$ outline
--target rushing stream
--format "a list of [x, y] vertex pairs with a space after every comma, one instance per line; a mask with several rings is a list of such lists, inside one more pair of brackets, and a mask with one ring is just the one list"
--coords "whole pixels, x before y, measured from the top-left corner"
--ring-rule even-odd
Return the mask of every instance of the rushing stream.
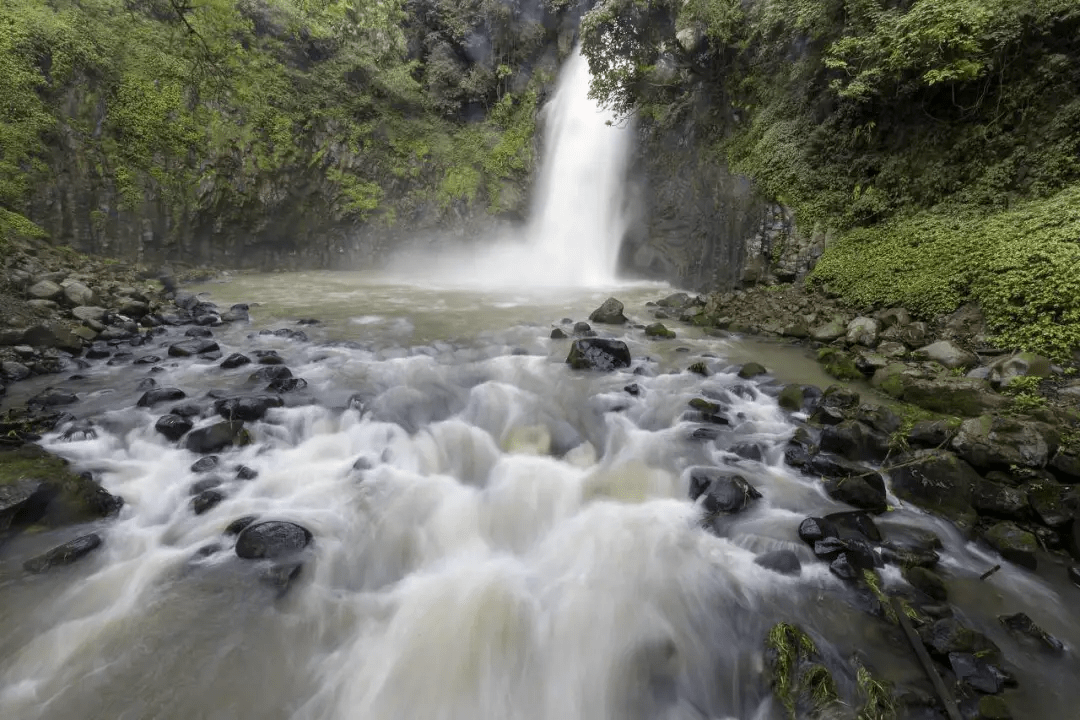
[[[671, 291], [659, 285], [598, 286], [559, 271], [572, 287], [479, 289], [412, 276], [318, 273], [249, 276], [193, 289], [221, 306], [249, 301], [253, 320], [212, 329], [223, 353], [274, 350], [306, 386], [285, 394], [287, 404], [248, 424], [254, 443], [222, 453], [224, 500], [200, 516], [191, 511], [196, 455], [154, 431], [163, 410], [135, 407], [145, 378], [179, 389], [204, 409], [197, 426], [214, 423], [210, 393], [252, 392], [253, 365], [224, 370], [216, 360], [167, 358], [153, 365], [95, 362], [82, 379], [59, 383], [81, 396], [72, 412], [94, 423], [94, 433], [54, 432], [42, 442], [127, 501], [118, 518], [101, 524], [104, 547], [78, 563], [39, 575], [23, 573], [21, 561], [88, 528], [22, 535], [0, 546], [0, 718], [26, 720], [230, 719], [235, 720], [674, 720], [782, 718], [784, 709], [770, 697], [763, 653], [764, 635], [776, 621], [797, 622], [814, 634], [825, 657], [845, 662], [856, 650], [895, 680], [925, 684], [900, 630], [866, 613], [859, 600], [796, 536], [802, 518], [848, 509], [824, 495], [820, 482], [783, 464], [783, 449], [796, 428], [774, 399], [777, 380], [830, 384], [802, 351], [680, 328], [677, 340], [650, 341], [634, 326], [596, 326], [602, 335], [624, 338], [635, 360], [632, 369], [610, 373], [574, 372], [564, 363], [570, 341], [550, 338], [551, 327], [582, 319], [610, 294], [622, 299], [632, 323], [651, 320], [644, 303]], [[1009, 563], [986, 583], [977, 576], [1001, 559], [966, 542], [952, 526], [890, 498], [895, 509], [877, 521], [890, 538], [924, 527], [944, 539], [941, 568], [964, 620], [1002, 646], [1020, 685], [1008, 698], [1018, 718], [1075, 718], [1078, 631], [1059, 587]], [[288, 592], [263, 581], [267, 563], [238, 559], [224, 530], [234, 520], [251, 515], [301, 524], [314, 539]], [[718, 467], [745, 476], [763, 495], [747, 509], [703, 528], [703, 509], [688, 499], [690, 467]], [[1009, 636], [994, 618], [1022, 610], [1071, 647], [1067, 657], [1047, 659]], [[790, 548], [803, 562], [798, 575], [783, 575], [755, 564], [758, 554]], [[703, 429], [687, 403], [703, 396], [721, 403], [731, 424]], [[747, 382], [735, 375], [738, 361], [764, 362], [773, 375]], [[13, 386], [5, 403], [17, 404], [53, 378]], [[177, 327], [134, 354], [158, 354], [185, 331]], [[308, 339], [257, 334], [263, 328], [302, 330]], [[895, 566], [880, 571], [887, 587], [905, 584]], [[841, 695], [854, 698], [853, 678], [840, 676]], [[708, 378], [684, 370], [700, 360], [712, 371]], [[234, 478], [239, 465], [255, 471], [255, 478]]]

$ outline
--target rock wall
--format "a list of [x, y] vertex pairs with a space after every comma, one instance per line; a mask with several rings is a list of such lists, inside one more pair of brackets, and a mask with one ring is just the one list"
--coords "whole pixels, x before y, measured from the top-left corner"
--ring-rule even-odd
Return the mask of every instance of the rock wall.
[[792, 211], [760, 194], [750, 179], [731, 172], [707, 144], [708, 138], [692, 116], [672, 126], [661, 127], [654, 123], [643, 123], [638, 130], [639, 140], [631, 183], [631, 206], [638, 217], [624, 245], [621, 261], [624, 271], [634, 276], [668, 281], [690, 290], [725, 291], [759, 283], [792, 282], [809, 272], [824, 246], [824, 237], [807, 237], [797, 232]]

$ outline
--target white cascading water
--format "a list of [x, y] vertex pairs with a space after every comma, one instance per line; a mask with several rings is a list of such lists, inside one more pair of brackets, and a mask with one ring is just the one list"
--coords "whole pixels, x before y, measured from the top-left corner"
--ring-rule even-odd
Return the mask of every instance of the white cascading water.
[[404, 257], [392, 268], [396, 275], [412, 281], [471, 288], [516, 289], [572, 288], [613, 286], [616, 281], [619, 251], [629, 225], [625, 187], [632, 136], [629, 119], [620, 120], [589, 98], [590, 74], [586, 58], [576, 50], [563, 66], [554, 95], [542, 110], [543, 150], [528, 225], [515, 235], [456, 247], [440, 238], [438, 247]]
[[557, 91], [545, 111], [544, 154], [537, 186], [537, 192], [527, 232], [528, 245], [546, 276], [571, 287], [609, 285], [615, 282], [619, 251], [628, 226], [625, 190], [627, 164], [632, 136], [628, 127], [619, 125], [615, 117], [598, 106], [588, 95], [591, 77], [586, 57], [577, 51], [564, 66]]

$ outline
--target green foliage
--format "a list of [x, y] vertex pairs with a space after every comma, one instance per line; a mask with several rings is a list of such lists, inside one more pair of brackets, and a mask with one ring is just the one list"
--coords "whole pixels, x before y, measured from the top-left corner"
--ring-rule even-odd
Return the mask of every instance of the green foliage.
[[1048, 199], [1019, 204], [1016, 208], [987, 216], [969, 207], [943, 207], [845, 233], [827, 250], [812, 275], [812, 280], [864, 306], [903, 306], [922, 318], [950, 312], [968, 298], [978, 301], [1000, 343], [1062, 359], [1080, 344], [1080, 185], [1074, 185]]
[[1072, 0], [920, 0], [882, 3], [871, 0], [766, 0], [749, 4], [722, 0], [604, 0], [584, 17], [582, 43], [595, 77], [594, 92], [618, 110], [664, 124], [690, 111], [719, 156], [757, 182], [764, 192], [792, 207], [801, 226], [844, 228], [880, 221], [899, 211], [950, 200], [1002, 208], [1015, 196], [1046, 196], [1080, 177], [1080, 63], [1080, 6]]
[[[119, 196], [121, 210], [139, 212], [150, 201], [209, 215], [217, 223], [265, 213], [272, 204], [292, 201], [268, 190], [272, 183], [318, 184], [327, 215], [350, 222], [393, 221], [402, 205], [459, 199], [487, 202], [492, 211], [504, 210], [503, 185], [525, 179], [533, 164], [532, 142], [538, 90], [550, 76], [526, 68], [548, 37], [542, 24], [496, 0], [439, 2], [435, 15], [409, 15], [403, 0], [116, 0], [10, 0], [0, 5], [0, 235], [34, 232], [24, 214], [30, 197], [65, 163], [75, 162]], [[492, 55], [485, 64], [442, 61], [465, 56], [464, 45], [481, 29], [492, 37]], [[468, 102], [482, 104], [485, 116], [467, 121], [460, 115]], [[95, 225], [104, 231], [108, 214], [94, 207]], [[448, 95], [433, 91], [442, 81], [452, 90]]]
[[790, 718], [802, 717], [797, 712], [804, 703], [810, 705], [814, 715], [838, 700], [835, 682], [829, 670], [818, 661], [817, 649], [812, 639], [796, 626], [786, 623], [779, 623], [770, 629], [765, 644], [772, 677], [773, 691], [784, 706]]

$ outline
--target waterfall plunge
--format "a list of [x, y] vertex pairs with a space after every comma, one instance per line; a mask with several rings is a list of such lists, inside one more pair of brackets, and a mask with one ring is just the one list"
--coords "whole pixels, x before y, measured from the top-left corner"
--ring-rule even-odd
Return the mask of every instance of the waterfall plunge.
[[556, 287], [600, 287], [615, 284], [619, 250], [628, 225], [625, 182], [632, 133], [625, 123], [617, 124], [614, 116], [588, 97], [590, 74], [586, 58], [577, 51], [564, 64], [554, 96], [543, 109], [543, 155], [529, 222], [523, 230], [513, 236], [451, 248], [442, 243], [437, 250], [422, 257], [400, 257], [390, 270], [399, 280], [483, 289], [513, 288], [521, 290]]

